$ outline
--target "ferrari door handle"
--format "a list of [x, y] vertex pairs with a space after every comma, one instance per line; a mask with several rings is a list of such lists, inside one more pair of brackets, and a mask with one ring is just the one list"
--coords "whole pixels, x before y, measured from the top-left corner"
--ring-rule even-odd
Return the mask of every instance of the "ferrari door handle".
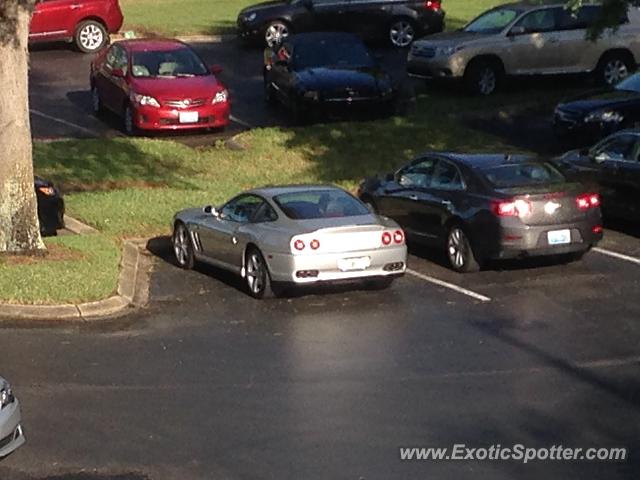
[[81, 8], [81, 5], [78, 4], [74, 4], [69, 7], [73, 10]]
[[442, 200], [440, 203], [443, 205], [447, 206], [451, 206], [452, 204], [452, 202], [447, 200]]

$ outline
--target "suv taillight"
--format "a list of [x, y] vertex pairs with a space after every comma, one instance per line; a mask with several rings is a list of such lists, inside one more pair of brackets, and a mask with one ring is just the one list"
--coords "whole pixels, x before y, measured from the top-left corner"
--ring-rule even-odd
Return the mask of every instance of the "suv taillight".
[[425, 0], [424, 4], [425, 8], [431, 10], [435, 11], [439, 11], [441, 8], [441, 0]]

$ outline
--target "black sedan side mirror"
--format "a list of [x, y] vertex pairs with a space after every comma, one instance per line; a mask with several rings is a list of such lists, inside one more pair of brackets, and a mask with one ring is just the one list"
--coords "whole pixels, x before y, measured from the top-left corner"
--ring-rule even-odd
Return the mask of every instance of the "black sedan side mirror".
[[385, 181], [389, 181], [388, 182], [396, 180], [395, 179], [395, 174], [393, 173], [387, 173], [385, 177]]

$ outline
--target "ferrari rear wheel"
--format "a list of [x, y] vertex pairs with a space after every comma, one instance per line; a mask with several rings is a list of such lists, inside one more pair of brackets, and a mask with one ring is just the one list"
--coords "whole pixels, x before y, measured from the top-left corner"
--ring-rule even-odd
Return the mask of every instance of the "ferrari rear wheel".
[[271, 287], [271, 280], [267, 265], [262, 254], [256, 247], [248, 249], [246, 254], [245, 267], [245, 279], [248, 291], [251, 296], [255, 298], [260, 299], [267, 297], [273, 294]]
[[177, 264], [184, 269], [192, 269], [195, 263], [195, 259], [193, 247], [188, 229], [183, 223], [177, 223], [174, 228], [174, 232], [172, 238], [173, 249]]

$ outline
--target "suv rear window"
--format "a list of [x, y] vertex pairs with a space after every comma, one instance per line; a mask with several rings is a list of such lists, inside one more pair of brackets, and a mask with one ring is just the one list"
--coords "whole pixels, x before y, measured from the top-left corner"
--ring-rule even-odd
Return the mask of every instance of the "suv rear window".
[[495, 165], [481, 168], [481, 172], [490, 183], [497, 188], [510, 188], [558, 183], [564, 183], [566, 179], [559, 170], [547, 163], [536, 162]]
[[349, 194], [340, 190], [311, 190], [313, 191], [295, 192], [283, 194], [274, 197], [274, 200], [288, 218], [300, 220], [345, 217], [365, 215], [370, 213], [368, 209], [358, 200]]

